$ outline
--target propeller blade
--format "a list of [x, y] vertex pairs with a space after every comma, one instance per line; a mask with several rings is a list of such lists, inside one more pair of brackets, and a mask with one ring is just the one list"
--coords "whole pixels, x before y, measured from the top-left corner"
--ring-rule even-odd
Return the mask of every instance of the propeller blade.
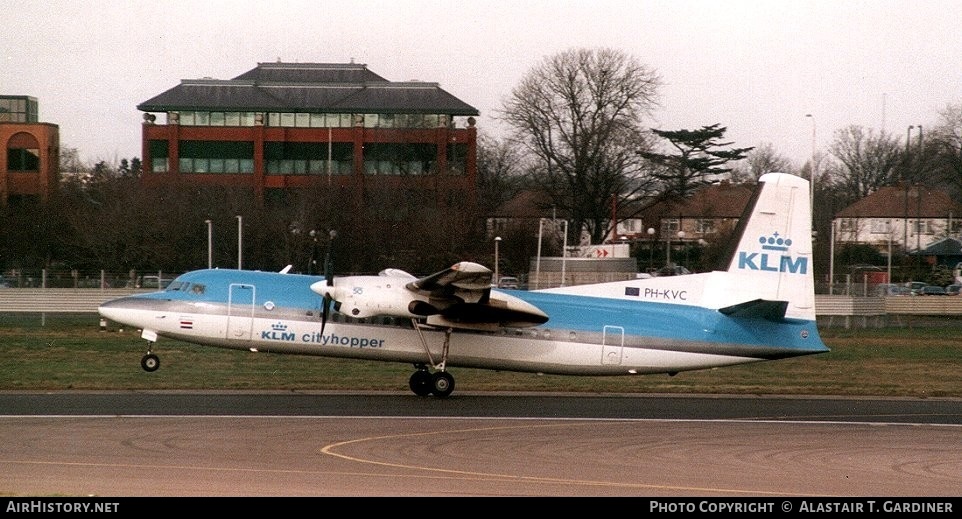
[[326, 293], [323, 299], [322, 318], [321, 335], [323, 335], [325, 329], [326, 323], [329, 317], [330, 306], [332, 298]]

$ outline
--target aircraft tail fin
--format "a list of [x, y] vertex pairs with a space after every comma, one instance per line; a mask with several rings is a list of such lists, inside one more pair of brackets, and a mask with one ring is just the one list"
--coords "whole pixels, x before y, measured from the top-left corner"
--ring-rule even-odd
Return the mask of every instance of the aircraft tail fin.
[[[770, 173], [763, 175], [738, 224], [729, 254], [724, 257], [725, 263], [718, 269], [732, 274], [730, 289], [745, 304], [729, 305], [724, 309], [733, 314], [772, 317], [778, 315], [811, 319], [815, 319], [811, 206], [808, 180], [784, 173]], [[781, 302], [787, 302], [785, 309], [778, 309]]]

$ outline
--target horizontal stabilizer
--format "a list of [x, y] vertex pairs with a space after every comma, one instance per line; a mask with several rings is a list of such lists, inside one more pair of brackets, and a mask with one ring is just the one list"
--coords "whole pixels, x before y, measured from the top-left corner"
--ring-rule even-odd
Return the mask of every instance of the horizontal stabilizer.
[[761, 318], [773, 321], [777, 321], [784, 320], [788, 306], [788, 301], [776, 301], [757, 299], [756, 300], [745, 302], [719, 309], [720, 312], [730, 317], [747, 318]]

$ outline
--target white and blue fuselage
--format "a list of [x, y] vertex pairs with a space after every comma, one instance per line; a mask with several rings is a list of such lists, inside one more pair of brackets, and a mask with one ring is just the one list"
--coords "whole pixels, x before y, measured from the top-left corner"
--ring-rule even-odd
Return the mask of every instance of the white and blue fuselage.
[[[214, 269], [190, 272], [177, 277], [165, 291], [130, 296], [102, 304], [99, 312], [106, 318], [143, 329], [143, 336], [152, 343], [160, 336], [210, 346], [285, 354], [311, 355], [434, 365], [443, 356], [441, 367], [461, 367], [571, 375], [614, 375], [671, 373], [828, 352], [819, 336], [815, 319], [807, 181], [787, 174], [766, 174], [738, 229], [737, 244], [726, 267], [713, 272], [530, 291], [489, 291], [492, 302], [499, 297], [518, 308], [540, 310], [547, 319], [539, 324], [488, 323], [475, 329], [430, 325], [430, 319], [404, 318], [405, 310], [357, 318], [335, 311], [324, 321], [324, 299], [317, 291], [324, 277], [281, 273]], [[410, 279], [384, 277], [377, 289], [401, 290]], [[354, 295], [367, 286], [356, 285]]]

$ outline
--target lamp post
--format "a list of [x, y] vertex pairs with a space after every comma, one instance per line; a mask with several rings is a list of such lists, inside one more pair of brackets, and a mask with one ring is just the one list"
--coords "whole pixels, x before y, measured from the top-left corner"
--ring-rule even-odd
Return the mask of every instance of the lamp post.
[[565, 286], [566, 266], [567, 245], [568, 229], [568, 219], [563, 220], [564, 226], [563, 232], [564, 234], [562, 256], [561, 283], [560, 286]]
[[236, 215], [238, 222], [238, 270], [242, 270], [242, 215]]
[[208, 265], [208, 269], [212, 269], [212, 221], [208, 219], [204, 221], [207, 227], [207, 247]]
[[814, 222], [814, 185], [816, 177], [816, 121], [814, 115], [810, 114], [806, 114], [806, 117], [810, 118], [812, 122], [812, 147], [810, 175], [810, 210], [812, 214], [810, 215]]
[[687, 264], [688, 260], [688, 250], [684, 243], [684, 239], [686, 235], [684, 231], [678, 231], [677, 236], [678, 236], [680, 245], [684, 248], [685, 248], [686, 254], [685, 261]]
[[648, 267], [649, 271], [653, 271], [653, 261], [654, 239], [655, 229], [650, 227], [646, 230], [649, 237], [649, 262]]
[[539, 218], [539, 222], [538, 243], [536, 265], [535, 288], [536, 290], [541, 288], [540, 285], [540, 268], [541, 256], [542, 242], [543, 226], [544, 218]]
[[500, 236], [494, 237], [494, 261], [495, 265], [494, 280], [495, 286], [498, 286], [500, 281], [499, 272], [499, 244], [502, 239]]

